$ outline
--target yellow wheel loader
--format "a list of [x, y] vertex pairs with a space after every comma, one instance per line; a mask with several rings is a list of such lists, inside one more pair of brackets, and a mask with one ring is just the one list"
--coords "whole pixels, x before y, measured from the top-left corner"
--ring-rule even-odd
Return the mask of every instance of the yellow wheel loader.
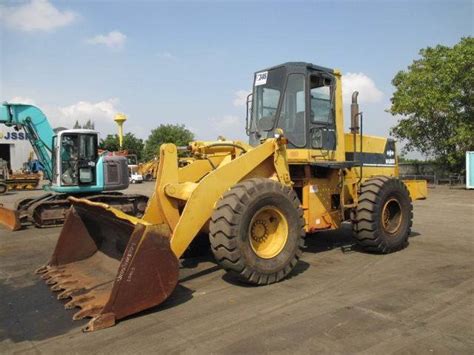
[[142, 175], [144, 180], [146, 181], [150, 181], [156, 178], [156, 174], [158, 167], [159, 164], [158, 159], [153, 159], [146, 162], [138, 164], [138, 173]]
[[172, 144], [162, 144], [155, 190], [142, 219], [127, 215], [109, 205], [74, 198], [51, 260], [38, 271], [60, 298], [71, 298], [65, 308], [80, 307], [73, 319], [92, 317], [85, 330], [92, 331], [114, 325], [117, 320], [161, 303], [171, 295], [178, 281], [180, 258], [199, 233], [208, 233], [212, 251], [218, 264], [241, 281], [256, 285], [265, 285], [280, 281], [289, 275], [301, 257], [305, 234], [340, 228], [343, 222], [352, 222], [355, 240], [365, 249], [379, 253], [395, 252], [406, 246], [412, 223], [412, 200], [427, 197], [426, 181], [399, 181], [395, 143], [391, 139], [362, 135], [362, 115], [359, 111], [355, 92], [351, 109], [351, 132], [344, 133], [341, 75], [339, 71], [305, 63], [286, 63], [254, 73], [253, 93], [247, 99], [247, 131], [249, 143], [224, 140], [209, 142], [198, 141], [189, 143], [190, 163], [182, 168], [178, 164], [178, 148]]

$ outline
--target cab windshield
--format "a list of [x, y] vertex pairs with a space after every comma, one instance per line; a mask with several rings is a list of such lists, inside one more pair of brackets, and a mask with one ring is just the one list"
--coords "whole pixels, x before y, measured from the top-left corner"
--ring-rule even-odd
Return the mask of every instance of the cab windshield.
[[90, 166], [89, 162], [94, 162], [94, 166], [97, 158], [97, 135], [93, 134], [63, 134], [61, 141], [61, 181], [63, 185], [78, 185], [79, 182], [85, 183], [88, 178], [79, 176], [82, 172], [85, 176], [85, 173], [84, 166]]
[[250, 128], [250, 132], [258, 132], [261, 133], [270, 131], [274, 128], [275, 124], [279, 101], [283, 91], [286, 69], [283, 67], [272, 70], [256, 73], [254, 85], [254, 90], [252, 110], [252, 118]]

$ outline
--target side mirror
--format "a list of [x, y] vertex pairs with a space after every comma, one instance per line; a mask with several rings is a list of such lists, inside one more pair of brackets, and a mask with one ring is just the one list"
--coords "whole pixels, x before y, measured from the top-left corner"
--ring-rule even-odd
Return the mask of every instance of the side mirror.
[[252, 98], [253, 94], [251, 92], [248, 96], [247, 94], [246, 103], [246, 125], [245, 127], [246, 133], [248, 136], [250, 132], [249, 121], [249, 117], [251, 117], [252, 111]]

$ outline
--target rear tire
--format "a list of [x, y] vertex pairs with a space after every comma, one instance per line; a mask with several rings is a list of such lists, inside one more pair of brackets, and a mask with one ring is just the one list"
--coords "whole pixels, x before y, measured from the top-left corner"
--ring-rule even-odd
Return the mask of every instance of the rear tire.
[[239, 183], [226, 192], [218, 203], [211, 218], [210, 227], [210, 237], [211, 249], [217, 261], [224, 269], [244, 282], [259, 285], [270, 284], [279, 281], [288, 275], [296, 265], [301, 255], [305, 237], [303, 212], [300, 206], [300, 201], [292, 189], [272, 180], [264, 178], [254, 178]]
[[8, 188], [6, 184], [0, 183], [0, 194], [3, 194], [7, 192]]
[[406, 247], [408, 243], [408, 237], [411, 231], [413, 212], [412, 202], [406, 185], [398, 179], [384, 176], [379, 176], [364, 182], [361, 187], [361, 193], [359, 197], [359, 201], [353, 221], [353, 234], [358, 244], [366, 251], [386, 254], [397, 251]]

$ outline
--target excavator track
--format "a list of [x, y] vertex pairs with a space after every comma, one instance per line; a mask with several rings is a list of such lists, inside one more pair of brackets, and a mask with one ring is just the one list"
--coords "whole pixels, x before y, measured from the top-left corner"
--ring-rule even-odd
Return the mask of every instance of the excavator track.
[[[65, 216], [71, 205], [71, 202], [67, 199], [59, 199], [61, 200], [46, 201], [36, 204], [33, 209], [29, 208], [29, 213], [35, 226], [41, 228], [54, 227], [64, 224]], [[88, 196], [87, 200], [95, 202], [99, 202], [107, 204], [130, 215], [137, 217], [143, 216], [148, 199], [146, 196], [136, 194], [132, 195], [116, 194], [97, 194], [99, 195]]]
[[[36, 198], [30, 198], [18, 201], [14, 209], [10, 215], [16, 216], [17, 220], [14, 224], [10, 220], [13, 218], [8, 218], [8, 223], [3, 223], [12, 230], [16, 230], [26, 225], [34, 225], [39, 228], [43, 228], [54, 227], [63, 225], [67, 212], [71, 206], [71, 201], [67, 198], [71, 195], [48, 193]], [[79, 196], [90, 201], [105, 203], [127, 214], [137, 217], [143, 216], [148, 200], [147, 196], [136, 194], [123, 194], [116, 192], [112, 192], [86, 196], [82, 195]]]

